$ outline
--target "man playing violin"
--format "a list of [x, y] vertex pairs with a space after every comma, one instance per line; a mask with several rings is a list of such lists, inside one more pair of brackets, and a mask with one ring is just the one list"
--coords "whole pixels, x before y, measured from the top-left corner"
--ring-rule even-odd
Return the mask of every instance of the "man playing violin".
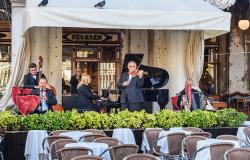
[[128, 64], [128, 72], [122, 73], [120, 78], [117, 84], [118, 89], [122, 90], [121, 91], [120, 101], [121, 105], [121, 109], [128, 109], [131, 111], [137, 111], [141, 109], [141, 105], [144, 100], [143, 97], [142, 93], [140, 89], [141, 88], [142, 88], [144, 84], [144, 80], [143, 75], [144, 74], [143, 70], [139, 70], [138, 71], [136, 62], [132, 61], [129, 61]]

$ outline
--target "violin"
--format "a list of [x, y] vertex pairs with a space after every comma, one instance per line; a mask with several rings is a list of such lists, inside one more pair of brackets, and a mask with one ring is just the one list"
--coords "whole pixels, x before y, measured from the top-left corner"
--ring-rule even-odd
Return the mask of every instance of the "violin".
[[130, 74], [134, 77], [139, 77], [139, 72], [142, 71], [143, 72], [143, 76], [147, 76], [148, 74], [149, 73], [142, 70], [136, 69], [135, 71]]
[[[42, 70], [43, 66], [43, 60], [42, 56], [39, 56], [38, 59], [39, 60], [38, 67], [39, 75], [38, 73], [38, 78], [39, 80], [42, 76], [42, 74], [43, 68]], [[54, 96], [56, 96], [56, 91], [55, 87], [49, 84], [48, 83], [48, 87], [47, 88], [51, 90]]]

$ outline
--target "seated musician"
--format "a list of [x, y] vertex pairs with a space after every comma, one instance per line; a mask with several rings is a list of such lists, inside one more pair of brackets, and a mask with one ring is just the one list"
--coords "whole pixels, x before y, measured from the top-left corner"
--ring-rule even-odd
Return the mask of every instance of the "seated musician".
[[82, 74], [80, 83], [78, 84], [78, 88], [77, 92], [78, 96], [78, 109], [91, 110], [93, 110], [99, 112], [99, 108], [98, 105], [93, 103], [93, 100], [99, 100], [102, 98], [95, 94], [94, 94], [89, 85], [91, 81], [90, 75], [86, 74]]
[[72, 95], [77, 94], [77, 87], [79, 83], [81, 80], [81, 76], [82, 72], [80, 68], [76, 68], [76, 70], [75, 75], [72, 76], [70, 80], [71, 89], [71, 93]]
[[120, 78], [117, 84], [118, 89], [122, 90], [121, 91], [120, 101], [121, 105], [121, 109], [128, 109], [131, 111], [137, 111], [141, 109], [142, 102], [144, 101], [142, 93], [140, 89], [142, 86], [143, 88], [144, 81], [143, 74], [143, 70], [137, 70], [137, 66], [136, 62], [132, 61], [128, 62], [128, 72], [126, 72], [122, 73]]
[[[39, 72], [37, 70], [37, 65], [34, 63], [30, 63], [29, 66], [29, 73], [24, 76], [24, 80], [23, 83], [24, 81], [23, 87], [28, 88], [38, 88], [39, 74]], [[41, 73], [41, 77], [46, 78], [43, 73], [42, 75]]]
[[48, 85], [47, 80], [46, 78], [40, 78], [38, 88], [33, 88], [32, 90], [32, 94], [35, 95], [39, 96], [40, 98], [40, 102], [36, 110], [35, 109], [35, 113], [45, 113], [47, 111], [52, 109], [52, 106], [57, 104], [57, 101], [55, 97], [50, 89], [48, 89]]
[[199, 109], [201, 107], [200, 104], [200, 94], [201, 92], [195, 89], [193, 89], [193, 81], [189, 79], [185, 81], [185, 87], [179, 94], [177, 105], [181, 108], [185, 109], [186, 111], [190, 111]]

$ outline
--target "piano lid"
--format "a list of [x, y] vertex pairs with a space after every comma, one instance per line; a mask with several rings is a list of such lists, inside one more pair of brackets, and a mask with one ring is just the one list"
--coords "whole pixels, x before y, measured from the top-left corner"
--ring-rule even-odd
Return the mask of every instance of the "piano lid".
[[127, 65], [129, 61], [133, 61], [136, 62], [139, 67], [140, 70], [144, 70], [145, 72], [149, 72], [147, 73], [149, 74], [144, 76], [145, 80], [144, 79], [144, 84], [143, 88], [159, 88], [163, 87], [167, 84], [169, 79], [169, 75], [167, 71], [161, 68], [154, 67], [148, 66], [141, 64], [141, 63], [143, 59], [143, 54], [126, 54], [124, 60], [123, 66], [122, 68], [122, 72], [127, 72], [128, 70]]

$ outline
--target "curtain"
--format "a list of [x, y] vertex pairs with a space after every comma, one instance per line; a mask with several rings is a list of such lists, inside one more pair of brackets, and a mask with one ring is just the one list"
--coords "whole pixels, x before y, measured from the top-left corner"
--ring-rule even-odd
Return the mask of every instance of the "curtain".
[[202, 31], [190, 31], [189, 36], [188, 44], [186, 52], [186, 58], [185, 65], [186, 77], [187, 79], [191, 79], [194, 83], [194, 87], [197, 88], [199, 88], [199, 81], [202, 75], [204, 62], [204, 35]]
[[31, 56], [30, 47], [29, 39], [30, 39], [29, 31], [27, 31], [25, 35], [22, 37], [20, 37], [20, 43], [21, 43], [19, 51], [17, 55], [16, 61], [12, 67], [12, 73], [8, 84], [7, 85], [4, 96], [1, 98], [0, 103], [0, 110], [4, 110], [10, 108], [14, 106], [11, 95], [11, 91], [13, 86], [21, 86], [22, 84], [23, 78], [26, 73], [28, 66], [30, 62], [30, 54]]

